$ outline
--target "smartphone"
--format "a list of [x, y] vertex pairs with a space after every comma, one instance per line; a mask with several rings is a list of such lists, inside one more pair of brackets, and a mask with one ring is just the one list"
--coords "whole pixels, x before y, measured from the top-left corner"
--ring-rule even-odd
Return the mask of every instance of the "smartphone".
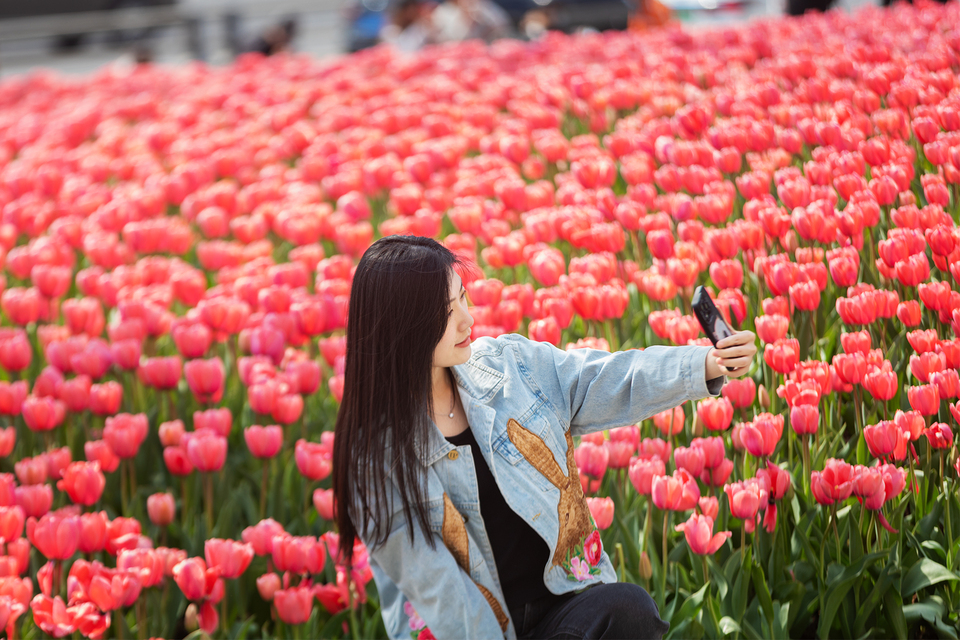
[[692, 300], [692, 308], [705, 334], [711, 341], [715, 347], [719, 341], [726, 337], [734, 335], [734, 331], [725, 321], [709, 295], [702, 286], [698, 286], [695, 290]]

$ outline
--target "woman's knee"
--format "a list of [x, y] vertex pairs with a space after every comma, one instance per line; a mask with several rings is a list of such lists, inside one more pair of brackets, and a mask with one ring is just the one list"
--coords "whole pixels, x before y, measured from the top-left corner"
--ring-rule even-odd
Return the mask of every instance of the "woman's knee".
[[602, 609], [605, 614], [607, 626], [602, 637], [617, 638], [660, 638], [670, 626], [661, 620], [657, 606], [651, 596], [639, 585], [628, 583], [603, 584], [603, 593], [595, 594], [603, 602]]

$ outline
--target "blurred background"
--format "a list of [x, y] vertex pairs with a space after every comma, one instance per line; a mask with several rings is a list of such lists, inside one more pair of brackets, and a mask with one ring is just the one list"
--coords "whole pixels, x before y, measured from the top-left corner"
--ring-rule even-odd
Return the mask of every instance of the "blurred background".
[[259, 51], [267, 55], [282, 51], [302, 52], [317, 58], [328, 58], [386, 42], [402, 51], [414, 51], [425, 45], [471, 38], [491, 40], [501, 37], [535, 39], [548, 28], [571, 32], [586, 29], [648, 29], [670, 21], [692, 29], [743, 22], [757, 18], [831, 7], [847, 10], [879, 0], [623, 0], [332, 0], [0, 0], [0, 77], [26, 73], [41, 67], [68, 74], [86, 74], [108, 63], [131, 64], [141, 60], [173, 65], [199, 59], [211, 64], [226, 64], [245, 51]]

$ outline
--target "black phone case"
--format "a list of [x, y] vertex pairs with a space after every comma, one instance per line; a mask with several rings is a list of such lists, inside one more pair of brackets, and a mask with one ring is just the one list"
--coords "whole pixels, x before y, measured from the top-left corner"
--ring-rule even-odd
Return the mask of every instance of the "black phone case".
[[705, 334], [715, 346], [719, 340], [735, 333], [732, 328], [728, 325], [711, 299], [702, 286], [697, 286], [692, 299], [693, 310]]

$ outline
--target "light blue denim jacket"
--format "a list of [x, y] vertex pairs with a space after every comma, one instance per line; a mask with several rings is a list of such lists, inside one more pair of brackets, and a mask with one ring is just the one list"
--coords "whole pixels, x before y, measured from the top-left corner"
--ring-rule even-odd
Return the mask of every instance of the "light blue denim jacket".
[[[514, 334], [476, 340], [470, 361], [453, 369], [462, 403], [482, 454], [506, 501], [549, 544], [550, 558], [542, 576], [546, 587], [556, 595], [581, 589], [598, 582], [617, 582], [616, 573], [606, 552], [600, 549], [573, 459], [572, 436], [632, 424], [684, 402], [718, 394], [725, 378], [705, 381], [705, 360], [710, 347], [650, 347], [645, 350], [613, 353], [586, 349], [567, 352]], [[391, 638], [410, 638], [409, 620], [404, 605], [408, 600], [437, 638], [516, 638], [516, 633], [500, 588], [497, 570], [481, 514], [471, 446], [454, 447], [434, 428], [421, 450], [426, 472], [426, 496], [436, 546], [432, 549], [415, 523], [413, 544], [394, 488], [391, 534], [384, 546], [370, 550], [371, 565], [379, 593], [386, 630]]]

